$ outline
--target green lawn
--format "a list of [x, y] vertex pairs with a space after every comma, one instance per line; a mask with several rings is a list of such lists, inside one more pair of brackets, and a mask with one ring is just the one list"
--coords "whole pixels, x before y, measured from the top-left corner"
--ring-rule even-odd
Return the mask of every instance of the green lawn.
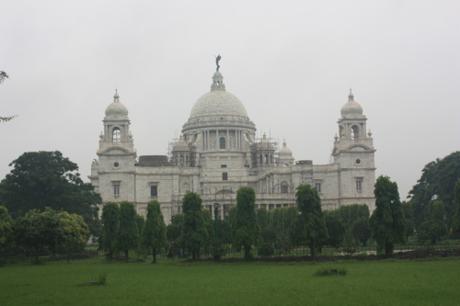
[[[61, 306], [74, 305], [249, 305], [439, 305], [460, 305], [460, 258], [424, 261], [411, 261], [395, 260], [359, 262], [349, 261], [334, 263], [196, 263], [192, 264], [167, 261], [154, 265], [143, 263], [107, 263], [100, 259], [69, 262], [57, 262], [36, 266], [24, 264], [0, 267], [0, 306], [25, 305], [29, 306], [44, 305], [57, 305]], [[318, 269], [331, 267], [344, 268], [349, 272], [346, 276], [312, 276]], [[107, 273], [107, 286], [79, 286], [79, 284], [94, 279], [99, 273]]]

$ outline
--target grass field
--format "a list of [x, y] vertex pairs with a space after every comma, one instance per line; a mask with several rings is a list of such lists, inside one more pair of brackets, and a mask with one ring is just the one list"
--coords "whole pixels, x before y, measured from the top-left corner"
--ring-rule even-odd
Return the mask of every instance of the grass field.
[[[264, 263], [260, 262], [248, 263], [187, 263], [164, 261], [154, 265], [143, 263], [107, 263], [100, 259], [76, 261], [70, 263], [54, 262], [36, 266], [24, 264], [0, 267], [0, 306], [26, 305], [30, 306], [45, 305], [49, 306], [94, 305], [274, 305], [460, 305], [460, 258], [446, 259], [415, 261], [392, 260], [359, 262], [349, 261], [330, 263]], [[313, 276], [319, 269], [336, 267], [347, 269], [347, 276]], [[107, 273], [107, 284], [103, 286], [83, 286], [79, 284], [95, 279], [100, 273]]]

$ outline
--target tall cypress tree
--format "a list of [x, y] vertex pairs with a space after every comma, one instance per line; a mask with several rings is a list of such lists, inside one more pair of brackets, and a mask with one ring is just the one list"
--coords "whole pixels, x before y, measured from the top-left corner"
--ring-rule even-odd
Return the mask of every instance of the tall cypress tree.
[[126, 261], [129, 259], [129, 250], [135, 249], [137, 247], [138, 239], [138, 231], [136, 217], [136, 212], [133, 204], [128, 202], [120, 202], [120, 224], [118, 234], [118, 248], [124, 252]]
[[100, 238], [100, 244], [102, 249], [106, 252], [106, 256], [108, 259], [112, 259], [116, 248], [118, 234], [120, 222], [120, 212], [118, 204], [114, 203], [108, 203], [104, 205], [102, 213], [102, 235]]
[[377, 252], [386, 256], [391, 256], [393, 253], [395, 243], [402, 243], [405, 239], [405, 221], [402, 207], [399, 196], [398, 187], [396, 183], [391, 181], [389, 177], [381, 176], [376, 181], [374, 193], [376, 200], [376, 208], [371, 216], [370, 223], [373, 236], [377, 243]]
[[328, 234], [325, 219], [322, 212], [320, 198], [316, 190], [306, 183], [298, 187], [296, 193], [296, 200], [300, 215], [299, 221], [302, 229], [305, 235], [307, 245], [310, 249], [310, 253], [313, 258], [315, 258], [317, 253], [321, 248], [323, 244], [327, 242]]
[[193, 260], [198, 259], [200, 255], [200, 249], [204, 246], [208, 239], [209, 235], [207, 230], [205, 221], [202, 210], [201, 199], [198, 194], [192, 192], [188, 192], [184, 197], [183, 202], [183, 207], [184, 221], [182, 229], [182, 236], [185, 247], [190, 251]]
[[250, 259], [251, 255], [251, 247], [255, 244], [258, 232], [257, 220], [255, 206], [255, 193], [253, 189], [249, 187], [241, 187], [237, 193], [237, 200], [234, 233], [235, 244], [240, 247], [243, 247], [245, 259]]
[[166, 242], [166, 227], [164, 221], [163, 216], [161, 212], [159, 203], [154, 200], [148, 204], [147, 211], [147, 217], [142, 234], [142, 240], [144, 247], [150, 249], [153, 258], [151, 263], [156, 263], [156, 257], [157, 253], [161, 248], [165, 246]]

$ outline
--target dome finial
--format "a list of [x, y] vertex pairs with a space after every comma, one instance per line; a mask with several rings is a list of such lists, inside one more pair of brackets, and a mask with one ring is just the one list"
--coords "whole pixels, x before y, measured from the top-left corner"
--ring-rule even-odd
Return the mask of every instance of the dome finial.
[[114, 102], [119, 102], [119, 96], [118, 91], [119, 90], [115, 89], [114, 100]]
[[348, 98], [349, 102], [350, 102], [354, 100], [354, 96], [351, 87], [350, 89]]
[[220, 69], [220, 65], [219, 63], [221, 59], [221, 54], [217, 55], [215, 59], [216, 61], [216, 71], [213, 76], [213, 82], [211, 86], [211, 91], [220, 90], [225, 90], [225, 86], [223, 82], [223, 77], [219, 70]]
[[216, 65], [216, 72], [218, 72], [220, 68], [220, 64], [219, 63], [222, 58], [220, 54], [219, 54], [215, 57]]

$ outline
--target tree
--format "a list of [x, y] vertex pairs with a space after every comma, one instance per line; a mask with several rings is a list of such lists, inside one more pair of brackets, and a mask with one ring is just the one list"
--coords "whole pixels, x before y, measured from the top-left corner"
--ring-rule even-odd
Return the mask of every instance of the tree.
[[57, 228], [58, 233], [57, 236], [57, 244], [56, 249], [58, 253], [67, 255], [67, 259], [69, 259], [71, 254], [79, 252], [83, 250], [89, 238], [89, 229], [87, 225], [81, 216], [77, 214], [71, 214], [65, 211], [57, 212], [58, 225]]
[[354, 222], [351, 230], [354, 238], [358, 242], [363, 246], [366, 246], [368, 241], [371, 236], [371, 232], [369, 223], [369, 219], [361, 217]]
[[[8, 74], [4, 71], [0, 71], [0, 83], [2, 83], [5, 79], [9, 78]], [[0, 122], [5, 122], [9, 121], [15, 117], [17, 116], [5, 116], [7, 117], [0, 116]]]
[[76, 213], [82, 215], [86, 223], [91, 224], [95, 223], [97, 219], [97, 209], [96, 205], [101, 202], [101, 198], [94, 190], [93, 185], [83, 182], [78, 171], [78, 166], [65, 157], [58, 151], [51, 152], [42, 151], [38, 152], [26, 152], [10, 164], [13, 168], [0, 183], [0, 202], [4, 203], [14, 218], [22, 216], [28, 211], [32, 209], [43, 209], [47, 207], [54, 209], [62, 209], [72, 213]]
[[340, 219], [336, 211], [325, 212], [325, 220], [329, 238], [328, 237], [327, 244], [336, 248], [338, 248], [342, 243], [344, 239], [345, 235], [345, 228]]
[[192, 256], [193, 260], [199, 259], [200, 253], [200, 249], [204, 246], [208, 239], [208, 235], [202, 209], [202, 203], [201, 199], [198, 194], [192, 192], [188, 192], [183, 199], [183, 205], [184, 221], [182, 231], [182, 235], [184, 246], [188, 249]]
[[439, 199], [444, 203], [444, 207], [446, 214], [446, 218], [445, 222], [449, 230], [452, 229], [455, 214], [457, 206], [455, 199], [455, 187], [460, 177], [460, 151], [456, 151], [441, 159], [437, 159], [427, 164], [422, 171], [422, 175], [410, 192], [409, 194], [411, 203], [413, 208], [413, 217], [416, 230], [426, 220], [431, 217], [425, 213], [430, 210], [425, 208], [430, 206], [430, 202], [434, 199]]
[[103, 208], [102, 215], [102, 236], [100, 237], [102, 249], [106, 251], [106, 256], [108, 259], [112, 259], [117, 245], [119, 228], [120, 224], [120, 210], [118, 204], [114, 203], [106, 203]]
[[3, 260], [4, 260], [13, 240], [13, 222], [10, 216], [6, 207], [0, 205], [0, 265]]
[[135, 249], [138, 245], [138, 240], [139, 238], [136, 217], [137, 216], [134, 205], [128, 202], [120, 202], [120, 217], [118, 233], [118, 239], [117, 246], [119, 250], [123, 251], [125, 256], [125, 260], [128, 261], [129, 257], [129, 250]]
[[460, 236], [460, 180], [458, 180], [455, 186], [455, 204], [456, 206], [453, 224], [453, 232], [458, 236]]
[[447, 234], [447, 227], [445, 223], [445, 219], [444, 206], [441, 200], [435, 200], [430, 203], [429, 211], [425, 214], [429, 216], [419, 227], [418, 235], [418, 240], [422, 242], [428, 242], [434, 245], [445, 235]]
[[157, 251], [164, 247], [166, 243], [166, 227], [164, 221], [163, 216], [161, 212], [159, 203], [157, 201], [153, 201], [148, 204], [147, 211], [147, 216], [142, 236], [143, 245], [151, 250], [152, 258], [153, 256], [152, 263], [156, 263], [156, 259]]
[[399, 196], [398, 187], [396, 183], [391, 181], [389, 177], [381, 176], [376, 181], [374, 193], [376, 200], [376, 208], [373, 213], [370, 222], [372, 234], [377, 243], [377, 254], [385, 254], [385, 256], [391, 256], [393, 252], [395, 243], [401, 243], [405, 241], [405, 222], [402, 207]]
[[244, 258], [247, 260], [251, 258], [251, 247], [255, 244], [258, 232], [255, 207], [255, 193], [253, 189], [249, 187], [241, 187], [237, 193], [237, 200], [235, 220], [234, 235], [235, 244], [238, 248], [243, 247], [244, 251]]
[[316, 190], [306, 183], [298, 187], [296, 193], [296, 200], [298, 209], [300, 213], [300, 217], [303, 231], [306, 237], [306, 243], [310, 249], [310, 253], [313, 258], [315, 258], [318, 251], [320, 251], [323, 244], [327, 241], [328, 235], [325, 220], [321, 208], [321, 204], [319, 196]]
[[171, 222], [166, 228], [166, 232], [168, 244], [168, 257], [180, 256], [182, 252], [181, 251], [183, 247], [182, 236], [184, 220], [184, 214], [177, 214], [172, 217]]

